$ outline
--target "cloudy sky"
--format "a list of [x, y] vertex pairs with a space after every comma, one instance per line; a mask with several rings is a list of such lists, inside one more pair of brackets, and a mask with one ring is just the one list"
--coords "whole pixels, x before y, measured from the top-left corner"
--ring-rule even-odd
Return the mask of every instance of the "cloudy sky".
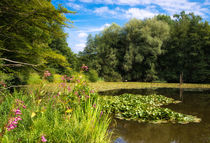
[[152, 17], [158, 14], [166, 14], [170, 16], [179, 13], [183, 10], [188, 13], [190, 12], [194, 12], [194, 14], [199, 15], [205, 20], [210, 21], [210, 0], [52, 0], [52, 3], [56, 6], [60, 4], [72, 11], [76, 11], [77, 13], [73, 15], [67, 13], [66, 17], [73, 21], [74, 28], [66, 29], [65, 28], [65, 32], [69, 34], [67, 41], [69, 45], [73, 52], [77, 53], [83, 50], [85, 46], [87, 37], [90, 34], [94, 34], [98, 33], [102, 30], [107, 26], [114, 22], [121, 26], [123, 26], [129, 19], [134, 18], [142, 19]]

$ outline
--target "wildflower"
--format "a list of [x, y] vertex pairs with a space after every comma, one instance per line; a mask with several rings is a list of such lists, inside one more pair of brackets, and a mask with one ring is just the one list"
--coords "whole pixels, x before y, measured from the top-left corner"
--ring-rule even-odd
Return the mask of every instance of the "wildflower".
[[100, 116], [100, 118], [103, 114], [103, 111], [101, 111]]
[[26, 109], [26, 106], [25, 105], [21, 106], [25, 109]]
[[78, 92], [76, 90], [75, 95], [78, 95]]
[[70, 93], [71, 89], [69, 85], [68, 88], [67, 88]]
[[44, 73], [44, 77], [46, 77], [51, 76], [51, 73], [49, 71], [45, 71]]
[[22, 120], [20, 116], [16, 117], [15, 116], [15, 120], [20, 121], [18, 120]]
[[15, 115], [21, 115], [22, 114], [20, 110], [18, 109], [13, 111], [15, 112]]
[[86, 98], [90, 98], [91, 97], [87, 95]]
[[2, 81], [0, 81], [0, 85], [2, 85], [5, 89], [6, 85], [3, 81]]
[[58, 91], [57, 96], [60, 96], [61, 93], [59, 92]]
[[90, 90], [90, 93], [94, 93], [94, 90]]
[[96, 104], [94, 104], [93, 107], [96, 108]]
[[47, 140], [42, 134], [41, 141], [43, 142], [47, 142]]
[[8, 131], [12, 130], [17, 127], [17, 126], [13, 124], [9, 124], [9, 126], [7, 128]]
[[64, 81], [65, 81], [65, 77], [63, 76], [60, 78]]
[[66, 85], [66, 83], [61, 83], [61, 87], [63, 87], [63, 89]]
[[82, 68], [83, 71], [88, 71], [88, 67], [87, 65], [86, 67], [84, 63], [81, 68]]

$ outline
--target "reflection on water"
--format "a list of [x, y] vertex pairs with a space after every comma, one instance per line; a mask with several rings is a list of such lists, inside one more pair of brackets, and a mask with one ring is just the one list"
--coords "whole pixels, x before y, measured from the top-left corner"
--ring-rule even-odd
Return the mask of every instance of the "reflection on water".
[[120, 136], [125, 142], [130, 143], [210, 143], [210, 90], [205, 90], [185, 89], [179, 90], [181, 89], [172, 89], [161, 88], [157, 89], [146, 89], [118, 90], [105, 92], [100, 94], [113, 95], [119, 95], [125, 93], [139, 94], [146, 95], [156, 93], [182, 101], [181, 103], [177, 104], [172, 104], [164, 107], [166, 107], [178, 112], [194, 115], [202, 119], [201, 123], [193, 123], [182, 125], [184, 124], [174, 124], [170, 123], [164, 124], [159, 124], [139, 123], [131, 121], [127, 121], [117, 120], [116, 119], [117, 123], [114, 128], [114, 133]]

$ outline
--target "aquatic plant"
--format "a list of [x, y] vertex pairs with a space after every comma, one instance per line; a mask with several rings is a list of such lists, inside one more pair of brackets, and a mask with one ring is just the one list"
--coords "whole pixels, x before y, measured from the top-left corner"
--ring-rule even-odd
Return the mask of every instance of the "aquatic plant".
[[104, 97], [101, 103], [104, 103], [104, 110], [107, 112], [114, 114], [115, 117], [119, 119], [132, 120], [138, 121], [141, 122], [152, 122], [156, 123], [161, 122], [185, 123], [192, 122], [198, 122], [201, 120], [200, 119], [194, 116], [178, 113], [167, 108], [162, 108], [159, 106], [166, 105], [172, 103], [176, 103], [178, 102], [172, 99], [173, 98], [168, 98], [164, 96], [158, 95], [151, 95], [145, 96], [141, 95], [123, 94], [124, 95], [117, 96], [111, 97], [113, 96], [108, 96]]

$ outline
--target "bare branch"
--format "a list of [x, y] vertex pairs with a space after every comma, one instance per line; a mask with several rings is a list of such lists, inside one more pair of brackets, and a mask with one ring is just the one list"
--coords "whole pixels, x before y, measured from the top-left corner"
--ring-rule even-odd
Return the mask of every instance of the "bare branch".
[[33, 64], [27, 63], [16, 61], [15, 61], [8, 59], [4, 58], [0, 58], [0, 60], [8, 61], [9, 62], [21, 65], [26, 65], [36, 67], [39, 65], [35, 65]]

